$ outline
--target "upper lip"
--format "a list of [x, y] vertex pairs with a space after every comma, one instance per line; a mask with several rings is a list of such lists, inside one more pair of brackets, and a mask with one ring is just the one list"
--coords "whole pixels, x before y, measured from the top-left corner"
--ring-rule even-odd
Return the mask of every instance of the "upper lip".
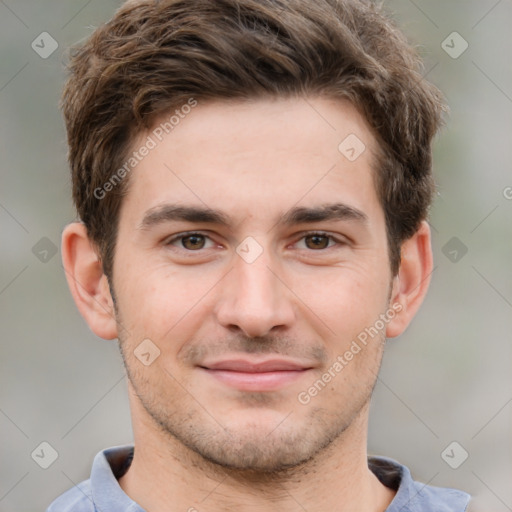
[[199, 365], [203, 368], [213, 370], [219, 370], [252, 373], [258, 373], [278, 371], [295, 371], [306, 370], [312, 368], [312, 365], [303, 363], [296, 361], [284, 359], [269, 359], [261, 361], [252, 361], [245, 359], [228, 359], [224, 360]]

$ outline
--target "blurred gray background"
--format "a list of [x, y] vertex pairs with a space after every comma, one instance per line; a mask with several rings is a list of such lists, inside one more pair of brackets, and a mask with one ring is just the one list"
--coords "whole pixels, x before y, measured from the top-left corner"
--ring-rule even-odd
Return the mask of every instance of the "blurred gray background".
[[[390, 340], [373, 401], [369, 439], [369, 453], [390, 456], [409, 466], [415, 478], [429, 484], [462, 488], [475, 496], [475, 511], [512, 511], [512, 270], [512, 78], [510, 24], [512, 20], [511, 0], [432, 1], [392, 0], [384, 2], [425, 59], [425, 75], [443, 91], [451, 108], [450, 121], [435, 144], [435, 172], [440, 191], [431, 214], [435, 268], [428, 299], [410, 328], [399, 339]], [[103, 448], [132, 442], [132, 436], [124, 373], [115, 341], [103, 341], [92, 334], [76, 309], [66, 286], [59, 250], [61, 229], [76, 216], [71, 201], [63, 123], [57, 106], [64, 78], [64, 49], [90, 34], [93, 28], [110, 18], [121, 2], [110, 0], [27, 1], [1, 0], [0, 5], [0, 185], [0, 221], [2, 242], [0, 284], [1, 345], [0, 372], [0, 512], [31, 512], [44, 509], [59, 494], [89, 476], [93, 456]], [[41, 442], [48, 442], [59, 456], [47, 470], [35, 463]]]

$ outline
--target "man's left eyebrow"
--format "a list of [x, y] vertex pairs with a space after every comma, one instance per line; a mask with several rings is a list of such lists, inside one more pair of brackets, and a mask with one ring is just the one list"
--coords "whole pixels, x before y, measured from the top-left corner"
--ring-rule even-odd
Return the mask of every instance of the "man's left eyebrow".
[[334, 203], [318, 206], [320, 207], [294, 207], [282, 216], [279, 222], [281, 224], [290, 226], [295, 224], [308, 223], [336, 220], [341, 221], [356, 221], [364, 224], [368, 224], [368, 216], [362, 211], [349, 205], [342, 203]]

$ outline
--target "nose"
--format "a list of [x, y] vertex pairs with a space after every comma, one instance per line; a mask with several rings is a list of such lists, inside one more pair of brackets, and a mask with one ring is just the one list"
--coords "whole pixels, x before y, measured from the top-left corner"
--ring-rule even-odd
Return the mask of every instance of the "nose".
[[291, 325], [295, 317], [293, 302], [293, 294], [279, 274], [278, 266], [272, 263], [271, 259], [264, 252], [256, 261], [249, 263], [236, 254], [234, 258], [234, 267], [223, 282], [216, 310], [218, 322], [224, 327], [233, 330], [240, 330], [248, 337], [261, 337], [279, 329], [283, 330]]

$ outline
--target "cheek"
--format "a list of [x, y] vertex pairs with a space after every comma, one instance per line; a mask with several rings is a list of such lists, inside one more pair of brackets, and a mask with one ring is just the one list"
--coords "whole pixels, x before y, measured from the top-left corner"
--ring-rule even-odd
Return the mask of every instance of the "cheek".
[[[191, 267], [174, 270], [161, 266], [139, 272], [133, 272], [134, 265], [125, 267], [123, 274], [123, 282], [119, 296], [119, 309], [124, 322], [132, 337], [137, 339], [147, 337], [159, 344], [167, 344], [169, 339], [180, 339], [200, 324], [206, 313], [205, 309], [207, 305], [209, 292], [218, 281], [218, 277], [204, 273], [199, 275], [198, 270]], [[137, 268], [146, 268], [142, 265]]]
[[317, 273], [308, 279], [303, 276], [296, 276], [294, 289], [305, 305], [313, 311], [330, 326], [332, 330], [338, 334], [347, 334], [354, 329], [367, 327], [368, 322], [373, 322], [386, 306], [389, 286], [386, 280], [378, 277], [370, 268], [340, 268], [338, 269], [331, 269], [323, 274]]

